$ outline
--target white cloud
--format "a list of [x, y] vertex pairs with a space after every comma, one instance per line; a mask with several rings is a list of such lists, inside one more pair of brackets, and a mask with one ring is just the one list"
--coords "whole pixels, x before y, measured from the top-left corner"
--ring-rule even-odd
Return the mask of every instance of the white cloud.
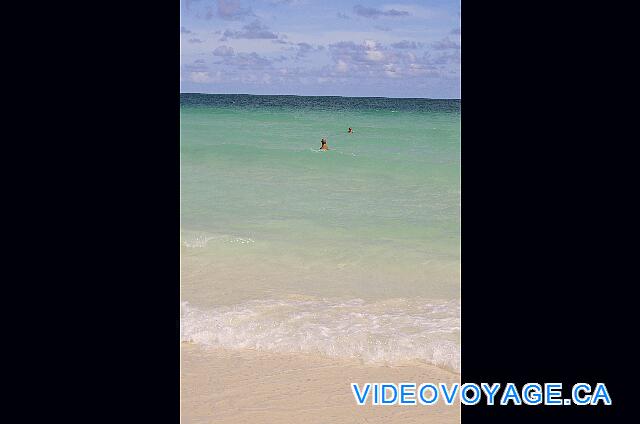
[[366, 52], [366, 56], [369, 60], [376, 61], [380, 61], [384, 60], [384, 55], [381, 51], [375, 50], [369, 50]]
[[400, 77], [400, 74], [399, 69], [397, 69], [395, 64], [391, 63], [384, 65], [384, 69], [385, 75], [386, 75], [393, 78]]
[[220, 71], [218, 71], [212, 75], [209, 72], [201, 71], [190, 72], [190, 80], [195, 83], [204, 83], [219, 82], [222, 76]]
[[376, 41], [369, 39], [366, 40], [365, 39], [363, 43], [366, 49], [376, 49], [378, 45], [378, 44]]
[[193, 82], [200, 83], [204, 83], [209, 82], [209, 73], [207, 72], [191, 72], [190, 77], [191, 81]]
[[348, 65], [345, 61], [341, 60], [338, 60], [336, 67], [336, 70], [339, 72], [343, 73], [348, 71]]
[[384, 53], [379, 50], [378, 51], [379, 45], [376, 41], [372, 40], [365, 40], [363, 44], [366, 51], [366, 58], [372, 61], [381, 61], [385, 58]]

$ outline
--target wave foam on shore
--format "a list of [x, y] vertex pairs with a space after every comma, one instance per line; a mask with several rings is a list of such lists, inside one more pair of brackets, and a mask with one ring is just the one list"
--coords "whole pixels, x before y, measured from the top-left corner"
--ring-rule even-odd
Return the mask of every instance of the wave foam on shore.
[[346, 301], [325, 299], [292, 298], [256, 300], [230, 306], [222, 306], [206, 310], [191, 305], [187, 302], [181, 303], [181, 341], [225, 349], [250, 349], [282, 353], [315, 353], [331, 357], [359, 359], [365, 363], [399, 364], [416, 361], [429, 364], [460, 373], [460, 302], [456, 300], [395, 299], [375, 302], [354, 299]]

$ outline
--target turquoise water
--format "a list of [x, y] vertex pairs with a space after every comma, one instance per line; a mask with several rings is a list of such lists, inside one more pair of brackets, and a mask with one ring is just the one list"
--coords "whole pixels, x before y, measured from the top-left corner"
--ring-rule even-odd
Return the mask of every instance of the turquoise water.
[[[329, 322], [340, 322], [344, 316], [321, 312], [340, 310], [345, 314], [362, 313], [384, 316], [399, 314], [386, 330], [397, 333], [399, 324], [408, 325], [407, 316], [431, 322], [433, 305], [444, 305], [444, 340], [458, 342], [460, 259], [460, 100], [446, 100], [181, 94], [181, 225], [182, 295], [192, 317], [194, 309], [217, 321], [228, 307], [262, 313], [233, 334], [247, 333], [246, 344], [233, 338], [233, 343], [254, 347], [258, 334], [250, 330], [255, 323], [275, 317], [289, 322], [296, 313], [305, 311], [305, 304]], [[412, 329], [403, 328], [411, 343], [419, 343]], [[318, 151], [322, 137], [327, 137], [330, 151]], [[300, 327], [291, 327], [291, 336], [300, 334]], [[257, 307], [255, 302], [274, 302], [270, 305]], [[369, 336], [380, 333], [369, 327]], [[399, 353], [376, 355], [388, 358]]]

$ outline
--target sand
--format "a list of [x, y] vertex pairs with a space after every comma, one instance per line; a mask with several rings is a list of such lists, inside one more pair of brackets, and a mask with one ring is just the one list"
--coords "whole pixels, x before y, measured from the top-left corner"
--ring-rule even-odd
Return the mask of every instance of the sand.
[[210, 349], [182, 342], [181, 349], [181, 423], [231, 423], [235, 424], [286, 423], [318, 424], [351, 423], [460, 423], [460, 407], [458, 403], [450, 407], [440, 403], [433, 406], [357, 406], [350, 388], [350, 383], [382, 382], [449, 383], [460, 381], [460, 376], [442, 369], [420, 364], [400, 366], [383, 366], [365, 365], [356, 361], [342, 360], [310, 355], [286, 354], [276, 354], [252, 351], [227, 351]]

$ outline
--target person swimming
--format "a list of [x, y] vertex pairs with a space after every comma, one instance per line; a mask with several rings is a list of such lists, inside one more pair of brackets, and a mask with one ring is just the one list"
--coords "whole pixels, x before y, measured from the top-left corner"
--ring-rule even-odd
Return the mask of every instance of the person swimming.
[[348, 128], [348, 132], [349, 134], [353, 133], [353, 131], [351, 127]]
[[327, 143], [326, 138], [322, 138], [321, 141], [321, 145], [320, 150], [329, 150]]

